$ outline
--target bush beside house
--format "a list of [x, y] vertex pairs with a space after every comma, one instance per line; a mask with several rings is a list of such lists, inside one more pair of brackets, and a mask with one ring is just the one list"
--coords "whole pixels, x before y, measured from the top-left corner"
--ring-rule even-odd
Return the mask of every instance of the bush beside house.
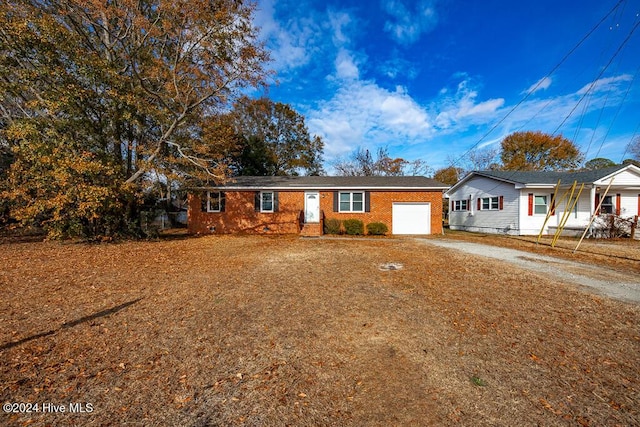
[[362, 220], [356, 219], [348, 219], [343, 221], [344, 230], [347, 235], [364, 235], [364, 224]]
[[332, 219], [326, 219], [324, 222], [324, 234], [329, 234], [336, 235], [341, 234], [341, 222], [340, 220], [331, 218]]
[[386, 224], [379, 222], [373, 222], [375, 223], [370, 223], [366, 225], [368, 235], [384, 235], [388, 232], [388, 228]]

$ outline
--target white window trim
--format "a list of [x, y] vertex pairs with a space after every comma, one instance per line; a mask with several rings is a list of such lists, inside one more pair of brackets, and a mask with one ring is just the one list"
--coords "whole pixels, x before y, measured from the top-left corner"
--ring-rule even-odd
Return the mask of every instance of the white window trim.
[[[221, 212], [221, 193], [219, 190], [218, 192], [212, 191], [208, 191], [207, 194], [207, 212]], [[211, 206], [211, 194], [215, 194], [217, 193], [218, 195], [218, 209], [212, 209]]]
[[[272, 213], [274, 212], [275, 198], [275, 192], [271, 191], [266, 191], [264, 192], [260, 192], [260, 212], [268, 213]], [[268, 210], [264, 209], [263, 204], [264, 201], [263, 196], [265, 194], [271, 194], [271, 210]]]
[[[546, 216], [549, 212], [550, 207], [549, 206], [549, 196], [546, 194], [534, 194], [533, 209], [533, 215], [538, 215], [542, 216], [542, 215]], [[543, 213], [537, 213], [536, 211], [536, 207], [539, 206], [545, 206], [545, 212]], [[545, 203], [544, 205], [540, 204], [536, 204], [536, 199], [539, 197], [544, 197]]]
[[[481, 198], [480, 209], [481, 210], [499, 210], [499, 196], [494, 196], [492, 197], [485, 197]], [[484, 205], [485, 200], [489, 201], [488, 202], [488, 208], [485, 208]], [[493, 202], [495, 202], [495, 208], [493, 203]]]
[[[459, 200], [455, 200], [454, 203], [454, 207], [453, 211], [456, 212], [465, 212], [470, 210], [469, 208], [469, 204], [470, 204], [468, 199], [463, 199]], [[466, 208], [463, 208], [463, 203], [466, 204]]]
[[[612, 195], [608, 195], [603, 197], [602, 202], [600, 208], [600, 214], [603, 215], [608, 215], [615, 214], [616, 210], [615, 209], [615, 203], [614, 196]], [[610, 207], [610, 212], [605, 212], [605, 206]], [[605, 204], [606, 198], [610, 198], [610, 203]]]
[[[353, 191], [351, 192], [338, 192], [338, 212], [343, 213], [365, 213], [365, 191]], [[353, 194], [357, 194], [362, 194], [362, 210], [354, 210], [353, 207], [354, 202], [353, 198]], [[341, 206], [341, 198], [342, 194], [349, 194], [349, 210], [343, 210]]]

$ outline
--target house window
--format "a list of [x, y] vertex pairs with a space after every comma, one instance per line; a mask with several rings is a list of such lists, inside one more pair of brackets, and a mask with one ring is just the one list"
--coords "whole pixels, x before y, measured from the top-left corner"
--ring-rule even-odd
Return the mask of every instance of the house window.
[[499, 208], [499, 197], [495, 196], [497, 197], [484, 198], [480, 199], [482, 200], [481, 205], [481, 210], [498, 210]]
[[260, 197], [260, 211], [263, 212], [274, 212], [274, 193], [272, 192], [261, 192]]
[[454, 211], [468, 211], [468, 205], [469, 201], [466, 199], [462, 200], [458, 200], [454, 201]]
[[534, 198], [534, 212], [535, 214], [539, 214], [546, 215], [548, 206], [547, 203], [547, 196], [545, 195], [536, 195]]
[[339, 192], [339, 212], [364, 212], [364, 192]]
[[222, 197], [221, 192], [213, 192], [209, 191], [207, 197], [207, 212], [221, 212], [222, 210], [221, 205], [222, 207]]
[[600, 212], [602, 214], [612, 214], [614, 213], [614, 209], [613, 200], [612, 196], [605, 196], [602, 202]]

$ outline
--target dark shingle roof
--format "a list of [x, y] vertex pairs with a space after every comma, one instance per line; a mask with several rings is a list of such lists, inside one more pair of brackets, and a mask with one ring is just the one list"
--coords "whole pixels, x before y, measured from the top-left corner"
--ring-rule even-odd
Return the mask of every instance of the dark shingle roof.
[[211, 188], [238, 189], [418, 189], [441, 190], [450, 187], [433, 179], [420, 176], [394, 176], [390, 177], [372, 176], [339, 177], [333, 176], [242, 176], [233, 178], [226, 182], [219, 185], [212, 185]]
[[611, 167], [595, 170], [591, 170], [574, 172], [530, 171], [476, 171], [475, 174], [488, 177], [494, 178], [505, 181], [524, 184], [556, 184], [560, 179], [564, 183], [576, 181], [579, 183], [592, 183], [617, 171], [625, 166], [619, 165]]

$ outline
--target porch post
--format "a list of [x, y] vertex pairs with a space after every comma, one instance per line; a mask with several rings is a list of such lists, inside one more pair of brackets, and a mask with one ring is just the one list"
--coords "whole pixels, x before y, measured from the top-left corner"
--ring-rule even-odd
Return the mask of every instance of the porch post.
[[589, 207], [590, 217], [594, 216], [595, 210], [595, 206], [596, 190], [596, 186], [594, 183], [591, 188], [590, 192]]

